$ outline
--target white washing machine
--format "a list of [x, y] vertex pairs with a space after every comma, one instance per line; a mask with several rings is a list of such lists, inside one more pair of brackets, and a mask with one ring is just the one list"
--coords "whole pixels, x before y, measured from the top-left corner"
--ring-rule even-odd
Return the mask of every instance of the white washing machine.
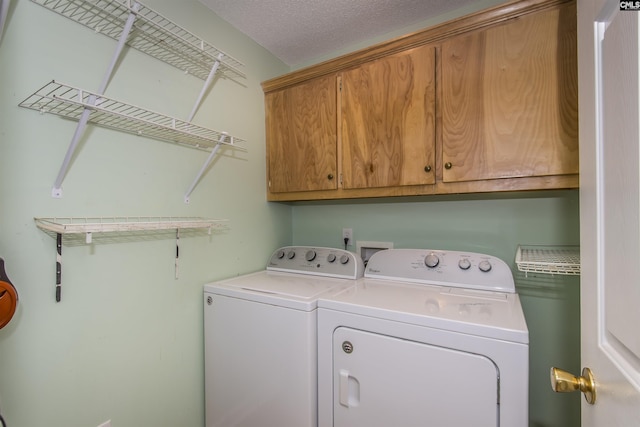
[[420, 427], [526, 427], [528, 423], [528, 330], [510, 268], [502, 260], [488, 255], [465, 252], [432, 250], [393, 249], [374, 253], [367, 265], [364, 278], [353, 287], [318, 301], [319, 427]]
[[353, 253], [339, 249], [294, 246], [277, 249], [270, 258], [266, 270], [204, 285], [205, 375], [206, 427], [317, 427], [317, 301], [319, 297], [330, 295], [354, 285], [363, 274], [363, 261]]

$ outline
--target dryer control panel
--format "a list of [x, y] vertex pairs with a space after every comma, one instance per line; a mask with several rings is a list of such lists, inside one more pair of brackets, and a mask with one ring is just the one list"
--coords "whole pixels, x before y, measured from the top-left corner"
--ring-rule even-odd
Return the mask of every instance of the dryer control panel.
[[512, 272], [508, 265], [502, 260], [491, 255], [469, 252], [424, 249], [391, 249], [377, 252], [370, 258], [364, 277], [411, 282], [462, 288], [514, 293], [515, 287]]
[[340, 249], [321, 247], [299, 246], [288, 246], [277, 249], [271, 256], [267, 265], [267, 270], [306, 274], [313, 275], [349, 279], [357, 279], [363, 276], [364, 268], [362, 259], [357, 255], [349, 251]]

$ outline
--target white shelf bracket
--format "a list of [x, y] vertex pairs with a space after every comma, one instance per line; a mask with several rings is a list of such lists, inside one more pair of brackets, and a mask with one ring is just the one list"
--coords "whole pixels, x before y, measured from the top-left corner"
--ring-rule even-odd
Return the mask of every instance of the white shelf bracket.
[[[184, 204], [189, 204], [190, 200], [190, 196], [193, 191], [206, 171], [213, 160], [215, 156], [228, 134], [223, 131], [218, 142], [212, 150], [207, 159], [199, 171], [198, 174], [185, 194], [184, 199]], [[233, 144], [233, 137], [231, 140]]]
[[8, 12], [10, 0], [0, 0], [0, 41], [2, 40], [3, 32]]
[[[52, 193], [52, 197], [57, 198], [62, 198], [62, 183], [65, 177], [80, 140], [85, 130], [92, 110], [89, 108], [85, 108], [82, 113], [70, 144], [53, 186]], [[120, 56], [136, 18], [136, 13], [139, 8], [139, 4], [135, 3], [132, 8], [122, 32], [117, 46], [97, 94], [103, 95], [113, 73], [116, 64]], [[96, 105], [96, 96], [89, 96], [88, 105]], [[82, 99], [82, 92], [78, 94]]]
[[57, 198], [62, 198], [62, 183], [69, 168], [70, 163], [77, 148], [77, 146], [83, 134], [91, 112], [90, 108], [85, 108], [82, 113], [70, 144], [53, 186], [52, 193], [52, 197]]
[[217, 60], [215, 61], [199, 95], [187, 120], [188, 122], [192, 121], [206, 93], [210, 87], [212, 83], [214, 77], [219, 67], [220, 62], [224, 55], [221, 53], [217, 56]]

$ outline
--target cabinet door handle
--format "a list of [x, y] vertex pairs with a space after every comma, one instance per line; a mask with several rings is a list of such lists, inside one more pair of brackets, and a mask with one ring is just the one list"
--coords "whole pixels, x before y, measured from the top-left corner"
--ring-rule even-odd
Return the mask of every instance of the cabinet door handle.
[[332, 180], [334, 177], [334, 175], [332, 174], [328, 174], [327, 178], [330, 180]]
[[427, 165], [426, 167], [425, 165], [424, 171], [427, 172], [431, 172], [432, 168], [431, 165]]
[[452, 168], [452, 166], [453, 166], [451, 162], [446, 162], [444, 166], [447, 170]]

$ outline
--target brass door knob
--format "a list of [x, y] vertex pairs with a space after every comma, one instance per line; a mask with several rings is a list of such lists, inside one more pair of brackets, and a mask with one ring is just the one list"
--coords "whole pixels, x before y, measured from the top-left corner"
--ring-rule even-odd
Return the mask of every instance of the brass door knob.
[[445, 169], [447, 169], [447, 170], [452, 168], [452, 163], [450, 162], [446, 162], [444, 165]]
[[582, 376], [579, 377], [560, 369], [553, 367], [550, 370], [550, 374], [551, 386], [554, 392], [571, 392], [579, 390], [584, 394], [586, 401], [590, 404], [594, 404], [596, 400], [596, 382], [590, 369], [586, 367], [582, 369]]

